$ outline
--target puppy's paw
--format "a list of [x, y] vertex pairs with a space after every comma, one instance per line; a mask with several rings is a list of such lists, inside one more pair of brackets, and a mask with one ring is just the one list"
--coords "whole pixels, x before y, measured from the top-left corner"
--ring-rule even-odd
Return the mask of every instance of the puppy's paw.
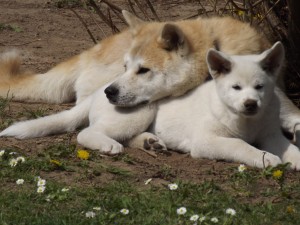
[[99, 147], [100, 154], [101, 153], [109, 155], [116, 155], [122, 153], [124, 151], [124, 147], [119, 143], [115, 141], [112, 141], [108, 142], [106, 141], [102, 143], [101, 144]]
[[300, 171], [300, 150], [299, 152], [298, 148], [294, 148], [296, 149], [291, 150], [285, 153], [283, 158], [283, 162], [286, 163], [290, 163], [291, 165], [290, 164], [290, 169], [298, 171]]
[[263, 153], [260, 158], [257, 158], [254, 162], [254, 166], [261, 168], [265, 168], [266, 167], [271, 166], [273, 167], [278, 165], [282, 163], [282, 160], [277, 156], [268, 152], [263, 152]]
[[167, 148], [164, 142], [158, 137], [151, 133], [145, 132], [135, 137], [128, 143], [129, 147], [137, 148], [141, 148], [147, 150], [151, 150], [159, 152], [166, 154], [170, 154], [169, 150], [168, 152], [167, 149]]

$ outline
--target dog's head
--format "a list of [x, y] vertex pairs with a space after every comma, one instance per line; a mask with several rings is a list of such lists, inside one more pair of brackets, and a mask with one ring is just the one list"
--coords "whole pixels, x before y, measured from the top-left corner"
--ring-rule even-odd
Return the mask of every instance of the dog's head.
[[218, 94], [222, 102], [233, 112], [240, 115], [248, 117], [256, 115], [263, 111], [264, 107], [269, 104], [270, 100], [274, 95], [274, 88], [276, 80], [284, 61], [284, 46], [279, 42], [277, 42], [269, 49], [258, 55], [236, 56], [230, 56], [224, 53], [211, 49], [207, 52], [207, 62], [210, 74], [211, 74], [215, 81]]
[[148, 23], [141, 20], [123, 10], [123, 14], [130, 27], [131, 32], [133, 36], [133, 42], [128, 52], [124, 58], [124, 62], [125, 72], [118, 79], [105, 89], [106, 96], [113, 105], [128, 107], [155, 101], [164, 97], [180, 95], [195, 86], [195, 83], [199, 83], [198, 76], [194, 70], [195, 65], [194, 61], [194, 57], [191, 56], [192, 52], [189, 42], [181, 28], [174, 24], [170, 23], [158, 23], [154, 22]]

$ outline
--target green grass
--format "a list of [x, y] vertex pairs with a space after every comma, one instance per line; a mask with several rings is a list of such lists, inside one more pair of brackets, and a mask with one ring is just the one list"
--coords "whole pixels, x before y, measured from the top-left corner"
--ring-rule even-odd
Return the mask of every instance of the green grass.
[[10, 24], [6, 24], [0, 23], [0, 32], [4, 30], [10, 30], [16, 32], [22, 32], [22, 30], [19, 26]]
[[[214, 224], [209, 220], [215, 216], [220, 221], [216, 224], [261, 225], [276, 224], [291, 225], [298, 224], [300, 219], [300, 186], [296, 180], [291, 180], [286, 178], [287, 165], [282, 165], [276, 168], [267, 168], [263, 170], [249, 169], [243, 172], [238, 172], [237, 167], [224, 170], [226, 181], [220, 181], [219, 177], [208, 170], [207, 175], [211, 178], [198, 184], [174, 179], [176, 173], [172, 167], [166, 164], [160, 166], [154, 175], [160, 178], [155, 178], [147, 185], [136, 181], [134, 171], [125, 169], [138, 163], [136, 159], [126, 154], [121, 155], [110, 158], [113, 165], [94, 152], [90, 152], [90, 160], [82, 160], [76, 157], [76, 146], [71, 143], [71, 136], [65, 140], [44, 147], [30, 156], [26, 156], [18, 147], [5, 148], [5, 154], [0, 157], [0, 225], [26, 224], [31, 225], [72, 225], [76, 224], [131, 225], [191, 225], [195, 223], [189, 220], [192, 215], [206, 216], [206, 220], [199, 224]], [[0, 99], [0, 109], [1, 125], [7, 124], [10, 119], [9, 99]], [[47, 176], [45, 193], [37, 193], [37, 176]], [[166, 184], [162, 185], [155, 184], [155, 179], [178, 183], [178, 190], [170, 190]], [[23, 163], [19, 162], [14, 168], [9, 165], [10, 161], [19, 156], [24, 156], [27, 160]], [[231, 216], [224, 213], [227, 208], [232, 208], [236, 210], [236, 216]], [[66, 177], [71, 176], [71, 181], [61, 181], [59, 177], [53, 176], [61, 173]], [[178, 215], [176, 210], [180, 207], [186, 207], [187, 211], [185, 215]], [[97, 180], [106, 178], [111, 177], [108, 181], [97, 185]], [[96, 214], [94, 218], [87, 218], [86, 213], [92, 211]], [[23, 185], [16, 185], [17, 178], [26, 180]], [[119, 211], [124, 208], [129, 210], [129, 215], [124, 215]], [[282, 176], [276, 177], [273, 173], [279, 170], [283, 172]], [[125, 168], [119, 167], [119, 163], [129, 165]], [[69, 188], [68, 192], [63, 192], [62, 188]], [[100, 211], [93, 209], [95, 207], [101, 207]], [[9, 154], [14, 151], [18, 154]], [[95, 181], [89, 183], [90, 179]]]
[[[37, 193], [37, 177], [42, 172], [60, 171], [58, 167], [53, 167], [49, 161], [49, 157], [57, 156], [62, 163], [66, 159], [71, 159], [75, 154], [73, 146], [60, 144], [51, 146], [45, 149], [45, 155], [27, 158], [24, 163], [19, 162], [14, 168], [9, 165], [11, 159], [23, 155], [19, 153], [12, 155], [8, 153], [16, 150], [7, 148], [0, 161], [0, 180], [1, 184], [0, 199], [0, 224], [61, 225], [72, 224], [126, 224], [161, 225], [194, 224], [189, 218], [193, 215], [206, 216], [206, 220], [202, 224], [214, 224], [209, 220], [213, 217], [218, 217], [218, 224], [243, 224], [248, 225], [253, 224], [297, 224], [300, 218], [299, 209], [300, 186], [296, 183], [286, 182], [284, 175], [278, 178], [272, 176], [276, 170], [286, 171], [286, 167], [276, 168], [269, 168], [259, 173], [255, 170], [248, 169], [242, 173], [234, 169], [228, 171], [228, 182], [225, 183], [234, 189], [226, 192], [224, 187], [213, 180], [198, 184], [176, 181], [178, 185], [178, 190], [169, 190], [168, 186], [157, 186], [150, 183], [142, 188], [134, 182], [130, 173], [124, 169], [105, 165], [97, 160], [97, 168], [91, 166], [96, 162], [87, 160], [81, 162], [85, 165], [76, 171], [84, 176], [92, 169], [115, 174], [121, 178], [102, 186], [98, 185], [67, 185], [56, 179], [47, 179], [45, 193]], [[259, 187], [259, 194], [253, 187], [258, 181], [272, 179], [274, 186]], [[230, 216], [225, 213], [226, 208], [232, 208], [236, 210], [236, 216]], [[177, 215], [176, 210], [180, 207], [186, 207], [187, 211], [185, 215]], [[96, 214], [94, 218], [87, 218], [85, 213], [92, 211]], [[25, 180], [24, 185], [17, 185], [16, 180], [21, 178]], [[130, 214], [124, 215], [119, 211], [124, 208], [128, 209]], [[73, 167], [72, 160], [66, 161], [65, 167]], [[169, 168], [164, 167], [162, 173], [170, 174]], [[68, 192], [63, 192], [62, 188], [69, 188]], [[93, 209], [95, 207], [101, 207], [100, 211]], [[251, 198], [257, 199], [252, 203]]]

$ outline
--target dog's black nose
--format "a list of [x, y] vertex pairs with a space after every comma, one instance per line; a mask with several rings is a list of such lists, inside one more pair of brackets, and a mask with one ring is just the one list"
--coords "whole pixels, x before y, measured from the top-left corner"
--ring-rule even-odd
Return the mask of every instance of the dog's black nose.
[[109, 98], [116, 97], [119, 93], [119, 89], [117, 87], [113, 86], [108, 86], [110, 87], [107, 87], [104, 91], [107, 97], [107, 98], [111, 99]]
[[258, 104], [257, 106], [257, 101], [255, 100], [249, 99], [245, 101], [244, 104], [246, 110], [252, 112], [257, 110]]

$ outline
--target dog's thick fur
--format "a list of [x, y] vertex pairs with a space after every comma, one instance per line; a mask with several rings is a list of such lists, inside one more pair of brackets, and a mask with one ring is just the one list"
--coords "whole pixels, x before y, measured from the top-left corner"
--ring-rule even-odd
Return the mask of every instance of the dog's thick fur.
[[[18, 99], [39, 100], [57, 102], [69, 101], [74, 98], [76, 92], [77, 106], [68, 111], [36, 120], [18, 123], [1, 132], [0, 136], [14, 136], [18, 138], [27, 138], [74, 130], [79, 126], [89, 121], [89, 127], [80, 132], [78, 136], [78, 142], [92, 149], [98, 149], [104, 152], [114, 154], [123, 151], [123, 146], [117, 142], [127, 140], [145, 131], [150, 125], [155, 117], [157, 109], [156, 101], [169, 96], [180, 96], [205, 81], [208, 71], [205, 61], [206, 53], [209, 48], [217, 48], [229, 54], [252, 54], [259, 53], [268, 48], [269, 44], [248, 25], [229, 18], [216, 18], [185, 21], [170, 23], [146, 23], [124, 11], [124, 15], [130, 26], [129, 30], [105, 40], [91, 49], [59, 65], [43, 75], [23, 75], [17, 68], [17, 63], [12, 55], [5, 56], [2, 65], [6, 72], [1, 74], [0, 94], [4, 96], [8, 93]], [[300, 136], [296, 129], [300, 129], [300, 112], [286, 97], [278, 88], [276, 93], [280, 99], [281, 123], [284, 129]], [[159, 139], [148, 133], [133, 139], [129, 144], [133, 146], [152, 136], [162, 145]], [[125, 73], [123, 58], [125, 53]], [[108, 98], [112, 104], [108, 104]], [[300, 137], [296, 137], [298, 142]]]

